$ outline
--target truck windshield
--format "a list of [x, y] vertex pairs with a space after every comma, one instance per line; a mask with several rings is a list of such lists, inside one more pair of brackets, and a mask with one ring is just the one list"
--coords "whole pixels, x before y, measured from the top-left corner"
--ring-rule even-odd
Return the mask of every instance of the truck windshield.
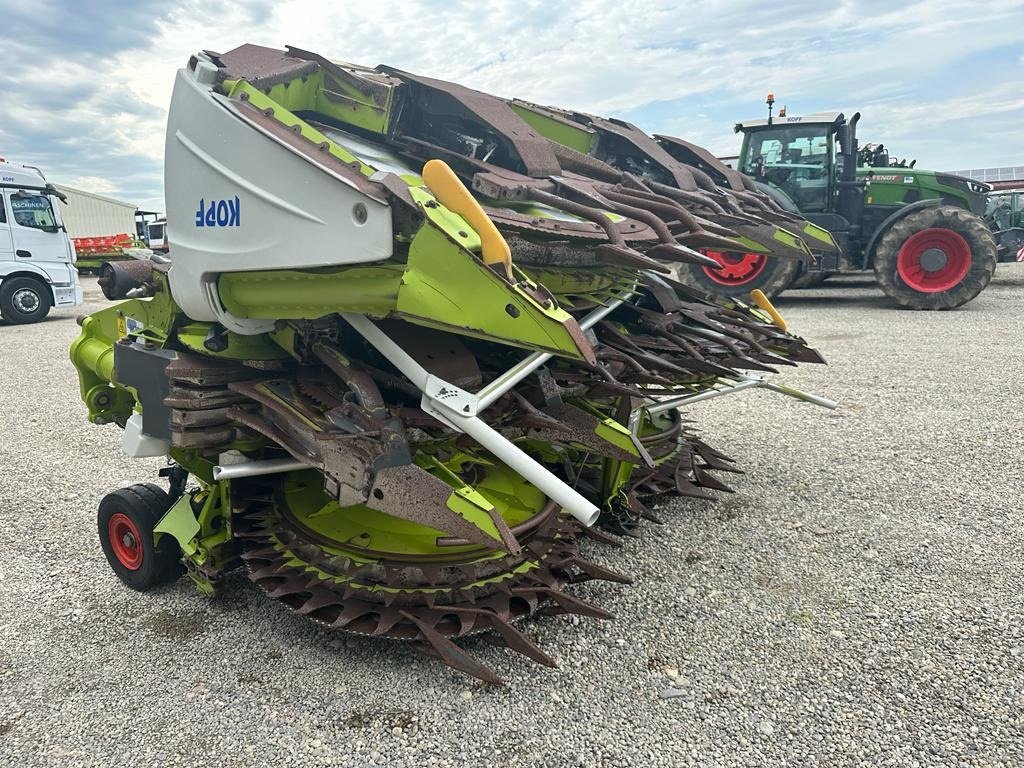
[[44, 195], [25, 193], [14, 193], [10, 199], [12, 212], [14, 220], [19, 225], [51, 232], [57, 231], [56, 221], [49, 198]]
[[741, 170], [751, 176], [779, 187], [789, 195], [801, 210], [826, 210], [832, 152], [829, 125], [786, 125], [749, 133], [747, 150]]

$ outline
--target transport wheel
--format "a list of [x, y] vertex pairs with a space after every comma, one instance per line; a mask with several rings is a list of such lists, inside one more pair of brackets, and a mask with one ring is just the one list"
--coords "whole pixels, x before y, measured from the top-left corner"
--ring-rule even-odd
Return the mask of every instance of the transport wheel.
[[995, 270], [997, 249], [992, 235], [979, 218], [967, 211], [953, 206], [942, 206], [913, 212], [896, 223], [878, 242], [874, 259], [874, 272], [882, 290], [903, 308], [932, 310], [950, 309], [963, 305], [977, 296], [990, 281]]
[[98, 532], [104, 553], [113, 571], [127, 586], [140, 591], [145, 591], [174, 580], [181, 574], [180, 554], [176, 541], [169, 535], [162, 535], [158, 543], [154, 542], [154, 527], [172, 503], [166, 492], [154, 484], [137, 484], [109, 493], [100, 503], [98, 513]]
[[11, 277], [0, 283], [0, 315], [9, 322], [17, 324], [28, 324], [37, 322], [46, 317], [52, 305], [52, 300], [47, 287], [38, 281], [27, 277]]
[[770, 297], [776, 296], [789, 287], [801, 267], [796, 259], [783, 259], [752, 253], [735, 253], [703, 249], [702, 253], [718, 262], [722, 268], [715, 268], [681, 264], [678, 268], [680, 281], [699, 290], [716, 295], [734, 296], [746, 299], [751, 290], [759, 289]]

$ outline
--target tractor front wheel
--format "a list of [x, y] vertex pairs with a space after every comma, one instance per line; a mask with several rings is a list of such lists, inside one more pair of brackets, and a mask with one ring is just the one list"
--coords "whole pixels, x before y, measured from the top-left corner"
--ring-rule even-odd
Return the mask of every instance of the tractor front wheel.
[[719, 268], [703, 267], [698, 265], [682, 264], [678, 266], [680, 281], [705, 293], [747, 299], [751, 290], [760, 289], [769, 297], [775, 297], [791, 285], [801, 266], [797, 260], [772, 257], [753, 253], [735, 253], [707, 250], [701, 252], [718, 262]]
[[874, 274], [883, 291], [902, 308], [933, 310], [951, 309], [963, 305], [977, 296], [990, 282], [996, 266], [996, 247], [994, 239], [982, 220], [968, 211], [954, 206], [941, 206], [913, 211], [893, 225], [878, 242], [874, 258]]
[[104, 553], [111, 568], [126, 585], [138, 591], [146, 591], [176, 579], [181, 574], [180, 553], [173, 536], [163, 535], [158, 542], [154, 542], [154, 527], [170, 506], [171, 501], [166, 492], [154, 484], [138, 484], [109, 493], [100, 503], [98, 513], [98, 533]]

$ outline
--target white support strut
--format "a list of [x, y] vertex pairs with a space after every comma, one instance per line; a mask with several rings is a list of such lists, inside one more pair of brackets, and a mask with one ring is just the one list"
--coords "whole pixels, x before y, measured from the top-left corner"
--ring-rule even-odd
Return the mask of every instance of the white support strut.
[[451, 427], [468, 435], [531, 483], [584, 525], [591, 526], [601, 513], [596, 506], [488, 425], [476, 415], [480, 406], [478, 396], [432, 375], [364, 315], [351, 313], [340, 313], [345, 320], [414, 384], [422, 393], [421, 408]]

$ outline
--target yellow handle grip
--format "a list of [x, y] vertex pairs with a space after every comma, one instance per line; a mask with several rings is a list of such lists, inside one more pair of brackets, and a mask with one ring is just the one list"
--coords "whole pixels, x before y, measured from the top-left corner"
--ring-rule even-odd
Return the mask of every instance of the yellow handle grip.
[[482, 260], [485, 265], [504, 264], [506, 275], [511, 282], [513, 280], [511, 251], [507, 243], [493, 222], [450, 167], [443, 160], [431, 159], [424, 166], [421, 175], [435, 198], [449, 210], [462, 216], [480, 237], [482, 248]]
[[759, 289], [753, 289], [750, 294], [750, 298], [753, 303], [770, 315], [774, 324], [783, 331], [787, 331], [787, 323], [765, 294]]

